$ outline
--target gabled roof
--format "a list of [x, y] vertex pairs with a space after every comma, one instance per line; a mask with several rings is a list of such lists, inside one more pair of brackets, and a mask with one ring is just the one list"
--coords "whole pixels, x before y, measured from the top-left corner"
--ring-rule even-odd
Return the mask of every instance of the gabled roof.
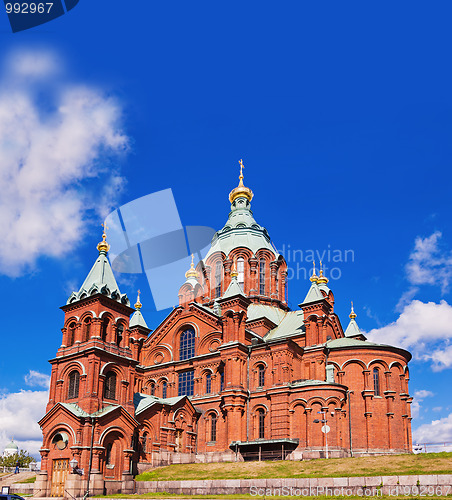
[[145, 328], [149, 330], [149, 329], [145, 320], [140, 310], [136, 310], [133, 314], [130, 320], [129, 324], [129, 328], [135, 327], [138, 326]]
[[314, 282], [313, 282], [302, 304], [310, 303], [313, 302], [324, 299], [324, 297], [321, 292], [318, 284]]
[[238, 282], [235, 276], [231, 279], [231, 281], [227, 289], [221, 298], [223, 298], [221, 299], [233, 297], [239, 295], [246, 297], [246, 296]]
[[67, 304], [74, 302], [95, 294], [100, 293], [126, 305], [129, 306], [130, 304], [126, 294], [121, 294], [109, 262], [105, 252], [101, 251], [92, 268], [78, 292], [73, 292], [68, 299]]
[[301, 334], [305, 332], [304, 319], [304, 315], [302, 310], [297, 310], [295, 311], [290, 311], [286, 313], [283, 319], [277, 327], [269, 331], [262, 339], [266, 342], [277, 339]]
[[133, 398], [135, 409], [136, 416], [152, 406], [157, 404], [173, 406], [186, 397], [187, 396], [180, 396], [169, 398], [161, 398], [154, 396], [148, 395], [141, 393], [135, 393]]
[[351, 319], [347, 328], [345, 332], [345, 337], [350, 337], [363, 336], [363, 332], [362, 334], [355, 319]]

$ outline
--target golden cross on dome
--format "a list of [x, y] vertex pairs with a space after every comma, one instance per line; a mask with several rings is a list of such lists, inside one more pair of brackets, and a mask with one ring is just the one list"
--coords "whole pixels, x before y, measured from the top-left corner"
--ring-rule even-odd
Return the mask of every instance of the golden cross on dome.
[[240, 169], [240, 178], [243, 179], [243, 170], [244, 166], [242, 158], [240, 161], [239, 159]]
[[106, 230], [110, 229], [109, 228], [106, 223], [107, 222], [103, 222], [101, 225], [103, 228], [103, 235], [107, 236], [106, 235]]
[[141, 292], [139, 289], [137, 293], [138, 295], [138, 302], [140, 299]]

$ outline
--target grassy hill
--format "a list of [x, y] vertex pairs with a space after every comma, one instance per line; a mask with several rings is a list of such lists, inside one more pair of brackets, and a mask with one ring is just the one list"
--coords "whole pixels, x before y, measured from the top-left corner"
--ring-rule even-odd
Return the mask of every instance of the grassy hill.
[[331, 459], [322, 459], [307, 461], [274, 461], [200, 464], [180, 464], [151, 469], [134, 478], [139, 481], [178, 480], [233, 479], [299, 478], [310, 477], [340, 477], [394, 475], [441, 474], [452, 474], [452, 453], [443, 452], [413, 455], [378, 456], [370, 457]]

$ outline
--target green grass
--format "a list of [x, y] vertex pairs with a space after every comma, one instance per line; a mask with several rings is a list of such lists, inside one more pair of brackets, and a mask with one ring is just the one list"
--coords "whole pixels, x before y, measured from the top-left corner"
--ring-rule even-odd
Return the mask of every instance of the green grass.
[[16, 482], [15, 484], [26, 484], [35, 483], [36, 479], [36, 476], [34, 476], [29, 478], [28, 478], [21, 481]]
[[443, 474], [452, 473], [452, 453], [443, 452], [430, 454], [381, 456], [353, 458], [329, 459], [322, 459], [306, 461], [273, 461], [251, 462], [235, 462], [200, 464], [178, 464], [150, 469], [134, 478], [138, 481], [161, 481], [168, 480], [249, 479], [286, 478], [367, 476], [394, 475]]

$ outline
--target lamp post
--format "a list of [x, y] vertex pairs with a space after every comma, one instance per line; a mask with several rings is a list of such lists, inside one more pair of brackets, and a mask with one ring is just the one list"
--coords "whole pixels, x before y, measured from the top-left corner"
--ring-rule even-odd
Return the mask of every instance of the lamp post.
[[[320, 422], [324, 424], [321, 429], [322, 431], [325, 435], [325, 456], [327, 460], [329, 458], [328, 443], [328, 433], [330, 429], [327, 424], [328, 420], [328, 412], [327, 410], [325, 411], [318, 411], [317, 413], [322, 415], [323, 418], [321, 420], [317, 419], [314, 420], [314, 423], [320, 423]], [[334, 412], [332, 412], [331, 414], [332, 418], [334, 416]]]
[[76, 470], [78, 463], [78, 461], [74, 458], [72, 458], [69, 463], [72, 469], [72, 474], [76, 474], [77, 473]]

